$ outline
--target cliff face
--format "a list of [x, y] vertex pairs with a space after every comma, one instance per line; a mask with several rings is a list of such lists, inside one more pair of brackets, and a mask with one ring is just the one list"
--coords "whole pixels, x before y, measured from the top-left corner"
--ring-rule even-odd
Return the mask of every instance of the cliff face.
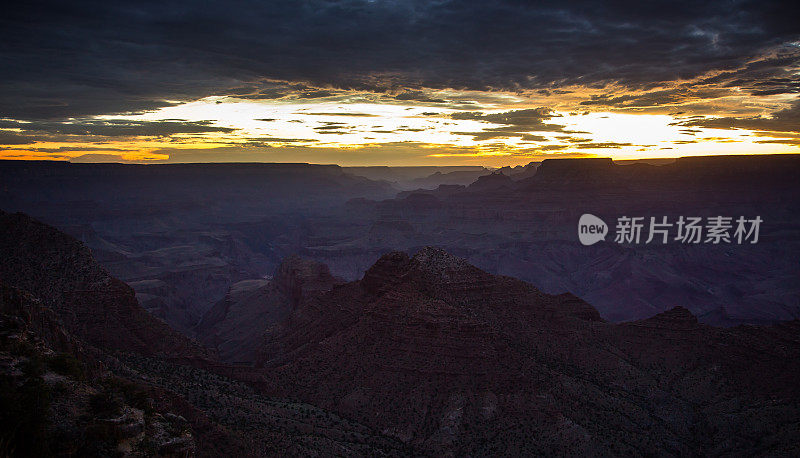
[[616, 325], [601, 320], [596, 310], [572, 294], [548, 295], [517, 279], [489, 274], [441, 250], [426, 247], [411, 257], [398, 251], [381, 257], [361, 280], [336, 287], [303, 303], [303, 314], [292, 314], [288, 327], [270, 335], [258, 359], [268, 380], [263, 386], [281, 396], [289, 395], [369, 424], [424, 453], [451, 453], [456, 455], [585, 453], [589, 454], [710, 453], [795, 451], [799, 428], [785, 413], [800, 413], [800, 392], [791, 378], [800, 375], [800, 324], [794, 322], [772, 327], [715, 328], [700, 324], [688, 310], [679, 307], [645, 320]]
[[481, 192], [492, 191], [504, 188], [513, 188], [515, 184], [513, 180], [508, 176], [500, 172], [496, 172], [478, 177], [475, 181], [467, 186], [467, 190], [471, 192]]
[[[549, 295], [518, 279], [488, 273], [441, 249], [425, 247], [412, 256], [399, 252], [386, 253], [357, 281], [341, 284], [323, 264], [290, 256], [276, 269], [274, 278], [237, 283], [206, 323], [228, 341], [220, 349], [239, 352], [241, 341], [265, 333], [265, 344], [249, 347], [259, 360], [256, 368], [210, 364], [203, 369], [179, 364], [198, 354], [193, 343], [177, 335], [139, 308], [129, 289], [99, 268], [81, 243], [22, 215], [1, 214], [0, 263], [0, 394], [0, 432], [25, 431], [26, 435], [2, 440], [28, 451], [86, 455], [121, 453], [170, 456], [203, 455], [257, 456], [283, 453], [309, 455], [323, 454], [484, 456], [493, 455], [798, 455], [800, 409], [800, 322], [721, 329], [701, 324], [689, 310], [679, 306], [644, 320], [615, 324], [604, 321], [592, 306], [572, 294]], [[101, 347], [125, 352], [107, 355]]]
[[[269, 365], [271, 360], [281, 361], [295, 352], [308, 352], [310, 341], [321, 340], [340, 331], [349, 331], [349, 326], [356, 324], [362, 326], [398, 324], [393, 334], [400, 336], [414, 334], [412, 329], [403, 330], [409, 320], [424, 329], [429, 325], [435, 329], [442, 323], [452, 322], [455, 331], [464, 332], [463, 339], [469, 340], [471, 329], [486, 328], [511, 323], [514, 327], [523, 326], [524, 318], [545, 317], [553, 321], [570, 320], [602, 321], [597, 312], [589, 305], [571, 295], [552, 296], [540, 292], [527, 283], [508, 277], [491, 275], [440, 249], [429, 247], [421, 250], [411, 257], [401, 252], [392, 252], [381, 257], [365, 274], [362, 280], [334, 287], [330, 292], [306, 297], [295, 304], [286, 326], [271, 333], [259, 359], [260, 364]], [[363, 333], [376, 335], [381, 333], [362, 328]]]
[[[520, 278], [549, 293], [570, 292], [591, 303], [609, 321], [621, 322], [645, 318], [682, 304], [703, 322], [716, 325], [761, 324], [800, 318], [800, 270], [796, 261], [800, 252], [797, 204], [800, 200], [800, 155], [684, 158], [663, 164], [613, 162], [608, 159], [549, 159], [542, 162], [533, 176], [515, 182], [515, 187], [475, 192], [462, 188], [401, 193], [396, 199], [353, 205], [346, 217], [375, 231], [354, 231], [341, 237], [315, 238], [307, 254], [329, 264], [332, 271], [356, 279], [383, 253], [391, 249], [412, 252], [425, 245], [440, 246], [486, 271]], [[719, 216], [763, 218], [757, 244], [684, 244], [672, 239], [667, 243], [646, 243], [649, 219], [665, 217], [674, 225], [681, 216]], [[578, 241], [577, 223], [584, 213], [596, 215], [610, 225], [606, 242], [587, 247]], [[644, 216], [643, 236], [640, 244], [615, 244], [613, 235], [619, 216]], [[410, 205], [407, 196], [421, 193], [437, 206]], [[318, 227], [317, 234], [337, 231], [336, 224]], [[397, 231], [401, 224], [414, 230]], [[671, 227], [671, 237], [676, 237], [677, 227]]]
[[[206, 352], [139, 309], [129, 289], [97, 267], [86, 249], [70, 237], [21, 215], [1, 214], [0, 254], [0, 456], [160, 456], [164, 457], [273, 456], [280, 454], [323, 456], [343, 451], [364, 456], [402, 455], [405, 446], [373, 430], [307, 404], [291, 403], [259, 395], [250, 387], [202, 368], [228, 373], [229, 366], [203, 359]], [[324, 266], [293, 257], [284, 263], [274, 291], [298, 292], [297, 301], [315, 294], [332, 278]], [[263, 289], [259, 281], [239, 285], [230, 292], [234, 300]], [[294, 303], [281, 292], [288, 308]], [[11, 281], [27, 289], [10, 286]]]
[[[529, 379], [530, 361], [526, 354], [536, 346], [534, 335], [546, 342], [556, 335], [603, 324], [594, 308], [571, 295], [554, 296], [543, 294], [530, 285], [508, 277], [490, 275], [437, 248], [424, 248], [412, 257], [398, 251], [382, 256], [360, 281], [339, 286], [305, 304], [302, 316], [293, 315], [290, 326], [268, 339], [259, 362], [282, 395], [292, 395], [373, 423], [387, 434], [426, 450], [466, 450], [454, 445], [463, 440], [484, 440], [489, 430], [463, 428], [482, 428], [507, 416], [499, 416], [500, 408], [511, 408], [505, 395], [540, 378]], [[480, 447], [470, 451], [480, 453]]]
[[28, 335], [34, 336], [54, 351], [76, 354], [82, 353], [81, 345], [67, 332], [54, 312], [48, 307], [42, 304], [41, 300], [24, 291], [11, 287], [0, 282], [0, 316], [2, 317], [3, 341], [21, 339]]
[[109, 350], [133, 351], [144, 354], [189, 358], [209, 357], [208, 351], [169, 328], [165, 323], [153, 317], [140, 307], [131, 288], [119, 280], [112, 277], [95, 262], [89, 249], [72, 237], [20, 213], [11, 214], [0, 211], [0, 273], [0, 281], [28, 292], [39, 298], [54, 311], [69, 332], [92, 345]]
[[592, 158], [590, 159], [545, 159], [539, 166], [535, 174], [518, 182], [518, 187], [523, 190], [530, 191], [541, 191], [555, 188], [564, 189], [583, 189], [596, 186], [613, 186], [618, 178], [618, 171], [611, 158]]
[[[103, 356], [101, 351], [77, 339], [66, 330], [54, 311], [41, 300], [27, 292], [0, 283], [0, 417], [0, 441], [3, 453], [12, 456], [150, 456], [178, 457], [195, 456], [197, 443], [194, 427], [206, 425], [197, 420], [190, 422], [170, 411], [175, 407], [176, 397], [168, 392], [112, 375], [96, 358]], [[200, 446], [210, 446], [205, 440], [200, 439]]]
[[223, 361], [238, 363], [253, 363], [264, 340], [264, 334], [273, 328], [285, 325], [291, 312], [297, 317], [303, 314], [302, 308], [304, 301], [317, 294], [330, 290], [334, 285], [343, 282], [331, 275], [326, 265], [294, 255], [287, 258], [278, 266], [271, 280], [261, 279], [241, 281], [233, 285], [224, 299], [218, 303], [203, 317], [196, 330], [197, 334], [208, 347], [218, 349], [220, 357]]
[[296, 255], [292, 255], [282, 261], [278, 267], [273, 277], [273, 281], [277, 288], [290, 298], [294, 305], [307, 296], [315, 293], [327, 291], [334, 285], [343, 281], [332, 276], [327, 265], [308, 259], [303, 258]]
[[[381, 254], [394, 250], [411, 252], [428, 245], [441, 246], [489, 272], [517, 277], [549, 293], [571, 292], [593, 304], [607, 321], [643, 319], [681, 304], [708, 324], [766, 323], [800, 317], [799, 257], [798, 204], [799, 155], [686, 158], [669, 163], [634, 163], [604, 159], [552, 160], [527, 167], [527, 178], [516, 178], [513, 168], [503, 170], [514, 186], [492, 187], [505, 179], [479, 170], [489, 185], [483, 192], [457, 185], [443, 185], [436, 189], [404, 192], [389, 200], [391, 192], [367, 192], [370, 187], [386, 185], [346, 176], [331, 167], [230, 164], [137, 166], [3, 161], [0, 165], [0, 208], [24, 211], [71, 234], [88, 245], [102, 266], [136, 290], [141, 306], [190, 337], [197, 322], [239, 282], [270, 274], [287, 254], [299, 253], [327, 264], [335, 275], [357, 280]], [[623, 246], [612, 242], [583, 247], [577, 239], [576, 223], [584, 212], [597, 215], [612, 227], [619, 216], [668, 217], [673, 224], [681, 216], [762, 216], [760, 243], [747, 246], [669, 243]], [[402, 172], [396, 168], [379, 168], [387, 173]], [[621, 295], [632, 300], [619, 304]]]

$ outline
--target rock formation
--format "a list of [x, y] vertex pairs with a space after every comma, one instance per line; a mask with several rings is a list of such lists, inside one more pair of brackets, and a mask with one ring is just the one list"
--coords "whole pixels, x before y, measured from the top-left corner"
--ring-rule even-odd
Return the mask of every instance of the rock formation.
[[799, 428], [793, 416], [800, 412], [800, 393], [794, 380], [800, 373], [800, 322], [764, 327], [715, 328], [702, 324], [686, 309], [680, 306], [645, 320], [620, 324], [604, 322], [593, 307], [571, 294], [547, 295], [524, 282], [508, 277], [491, 275], [442, 250], [428, 247], [411, 257], [399, 251], [380, 257], [361, 280], [340, 286], [309, 300], [287, 328], [269, 337], [258, 360], [266, 378], [265, 389], [279, 396], [292, 396], [371, 424], [422, 453], [447, 453], [457, 455], [519, 454], [658, 454], [796, 453]]
[[192, 359], [210, 357], [209, 353], [199, 345], [178, 333], [140, 307], [131, 288], [121, 281], [111, 276], [97, 264], [88, 248], [72, 237], [20, 213], [12, 214], [0, 212], [0, 281], [36, 296], [54, 311], [69, 332], [92, 345], [109, 350], [134, 351], [139, 353]]

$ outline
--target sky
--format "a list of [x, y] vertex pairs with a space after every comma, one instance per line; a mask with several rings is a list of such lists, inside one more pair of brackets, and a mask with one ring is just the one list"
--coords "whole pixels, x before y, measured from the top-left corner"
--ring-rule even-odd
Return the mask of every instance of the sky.
[[553, 157], [659, 158], [696, 155], [800, 153], [800, 2], [747, 1], [685, 2], [678, 1], [594, 2], [322, 0], [296, 1], [134, 1], [25, 2], [6, 8], [0, 18], [0, 158], [67, 160], [75, 162], [304, 162], [349, 165], [518, 165]]

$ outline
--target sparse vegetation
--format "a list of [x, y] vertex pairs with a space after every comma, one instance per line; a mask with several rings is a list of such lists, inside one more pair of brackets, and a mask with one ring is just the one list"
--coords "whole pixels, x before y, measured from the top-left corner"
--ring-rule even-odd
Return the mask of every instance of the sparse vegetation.
[[82, 380], [85, 375], [85, 371], [83, 365], [74, 355], [67, 353], [58, 353], [49, 357], [47, 361], [47, 365], [49, 369], [57, 373], [76, 380]]
[[[38, 375], [32, 375], [30, 371], [21, 383], [13, 378], [6, 375], [0, 375], [0, 443], [5, 450], [16, 456], [45, 456], [50, 453], [48, 429], [50, 425], [49, 412], [51, 397], [50, 389]], [[28, 365], [29, 370], [34, 366]]]

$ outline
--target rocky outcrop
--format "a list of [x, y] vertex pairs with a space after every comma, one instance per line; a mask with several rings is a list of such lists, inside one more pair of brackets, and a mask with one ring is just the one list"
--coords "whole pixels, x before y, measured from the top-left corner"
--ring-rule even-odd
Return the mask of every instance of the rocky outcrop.
[[174, 331], [140, 307], [131, 288], [121, 281], [111, 276], [95, 262], [88, 248], [72, 237], [20, 213], [11, 214], [0, 211], [0, 281], [28, 292], [39, 298], [54, 311], [69, 332], [90, 344], [105, 350], [133, 351], [146, 354], [186, 358], [203, 358], [211, 355], [196, 343]]
[[276, 270], [273, 279], [274, 284], [295, 303], [299, 302], [303, 297], [314, 293], [326, 291], [332, 288], [334, 284], [343, 282], [331, 275], [327, 265], [295, 255], [292, 255], [282, 261]]
[[539, 166], [535, 174], [518, 182], [519, 189], [523, 191], [544, 191], [554, 189], [564, 189], [568, 190], [585, 189], [600, 186], [613, 188], [618, 180], [618, 171], [619, 167], [614, 164], [611, 158], [582, 158], [580, 159], [545, 159]]
[[110, 374], [105, 366], [96, 359], [104, 357], [102, 352], [72, 336], [49, 306], [29, 293], [0, 284], [0, 406], [0, 441], [5, 452], [11, 451], [14, 456], [145, 456], [184, 457], [196, 455], [196, 440], [192, 426], [184, 419], [167, 411], [162, 404], [156, 403], [150, 388]]
[[498, 171], [508, 176], [515, 181], [519, 181], [524, 179], [529, 178], [536, 174], [538, 168], [541, 162], [531, 162], [523, 166], [521, 165], [513, 167], [508, 166], [500, 168]]
[[242, 281], [233, 285], [223, 300], [214, 305], [196, 327], [196, 333], [206, 346], [216, 349], [221, 360], [232, 363], [252, 363], [255, 358], [255, 353], [262, 341], [265, 330], [285, 320], [291, 310], [291, 302], [287, 296], [267, 279]]
[[452, 304], [456, 304], [469, 308], [479, 308], [490, 302], [499, 307], [524, 307], [534, 304], [541, 308], [537, 312], [548, 313], [569, 314], [592, 320], [600, 320], [599, 314], [589, 305], [579, 299], [569, 295], [553, 296], [543, 294], [530, 284], [508, 277], [492, 275], [470, 264], [462, 258], [454, 256], [439, 248], [433, 247], [426, 247], [421, 249], [411, 258], [401, 252], [390, 253], [380, 258], [376, 263], [365, 275], [361, 283], [366, 290], [380, 292], [390, 289], [403, 282], [412, 282], [417, 289]]
[[224, 299], [215, 305], [203, 318], [197, 327], [196, 333], [208, 347], [217, 349], [222, 360], [232, 363], [250, 364], [255, 361], [258, 349], [263, 343], [265, 333], [286, 324], [292, 311], [295, 317], [303, 316], [305, 301], [314, 296], [329, 290], [335, 285], [343, 282], [330, 274], [327, 266], [315, 261], [293, 255], [286, 258], [277, 268], [271, 280], [259, 279], [241, 281], [233, 285]]
[[[259, 365], [272, 365], [313, 349], [310, 343], [324, 340], [340, 332], [358, 332], [362, 337], [350, 336], [355, 340], [373, 339], [387, 332], [401, 340], [400, 345], [389, 345], [389, 352], [400, 352], [426, 341], [425, 336], [437, 336], [442, 329], [449, 329], [452, 334], [444, 340], [449, 342], [441, 348], [451, 355], [480, 354], [467, 348], [483, 340], [485, 348], [493, 348], [498, 343], [495, 338], [498, 328], [511, 324], [516, 329], [525, 317], [547, 317], [552, 320], [575, 319], [601, 322], [599, 315], [590, 305], [571, 295], [553, 296], [541, 293], [531, 285], [509, 277], [493, 276], [438, 248], [426, 246], [411, 257], [402, 252], [391, 252], [381, 257], [365, 274], [362, 280], [337, 287], [326, 294], [305, 298], [293, 311], [286, 327], [270, 335], [259, 357]], [[467, 368], [452, 361], [450, 365], [434, 365], [438, 370], [451, 366], [450, 371], [462, 372]], [[426, 355], [437, 355], [437, 343], [426, 342]], [[462, 351], [448, 352], [458, 342], [466, 343]], [[383, 355], [386, 361], [393, 360], [394, 356]], [[387, 350], [381, 346], [377, 351]]]
[[[703, 453], [781, 453], [798, 449], [793, 439], [800, 431], [786, 412], [800, 413], [800, 393], [792, 378], [800, 374], [800, 322], [769, 327], [713, 328], [699, 323], [687, 309], [679, 306], [646, 320], [615, 325], [602, 320], [592, 307], [572, 294], [548, 295], [517, 279], [489, 274], [440, 249], [427, 246], [411, 257], [399, 251], [382, 256], [359, 281], [344, 284], [310, 300], [302, 317], [291, 317], [288, 327], [270, 336], [261, 353], [259, 363], [264, 369], [264, 389], [279, 396], [290, 396], [371, 424], [423, 454], [437, 453], [459, 455], [647, 454], [667, 450], [682, 456]], [[769, 446], [760, 441], [764, 434], [769, 436]], [[757, 433], [767, 424], [771, 433]]]
[[482, 192], [493, 191], [504, 188], [508, 188], [510, 189], [514, 187], [514, 181], [508, 176], [500, 172], [495, 172], [490, 174], [481, 176], [467, 187], [467, 191], [474, 192]]
[[48, 307], [44, 305], [42, 301], [28, 293], [17, 288], [10, 287], [0, 282], [0, 317], [3, 335], [2, 339], [18, 339], [22, 336], [27, 335], [35, 336], [43, 341], [48, 347], [58, 351], [76, 354], [82, 352], [79, 344], [64, 328], [57, 315]]
[[638, 324], [642, 326], [648, 327], [678, 330], [692, 330], [702, 328], [697, 318], [688, 309], [678, 306], [656, 315], [648, 319], [639, 321]]

